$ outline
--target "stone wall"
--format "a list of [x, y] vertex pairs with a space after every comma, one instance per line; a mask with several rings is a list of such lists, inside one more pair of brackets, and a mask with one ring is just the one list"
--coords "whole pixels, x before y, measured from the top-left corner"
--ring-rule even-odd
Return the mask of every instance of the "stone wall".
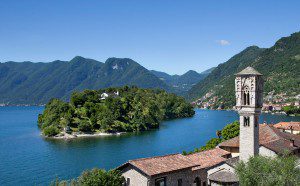
[[128, 166], [122, 170], [122, 174], [127, 182], [128, 178], [130, 179], [130, 186], [155, 186], [155, 181], [158, 179], [162, 178], [166, 178], [166, 185], [171, 186], [176, 185], [174, 186], [178, 185], [178, 180], [182, 178], [182, 185], [185, 186], [189, 186], [193, 185], [194, 181], [197, 177], [201, 180], [201, 186], [205, 183], [206, 186], [207, 184], [207, 173], [205, 169], [203, 169], [192, 171], [191, 168], [172, 172], [155, 176], [151, 177], [149, 177], [138, 170], [134, 167], [132, 166]]
[[[132, 166], [128, 166], [122, 171], [122, 175], [123, 175], [126, 181], [126, 184], [132, 186], [148, 186], [148, 180], [149, 180], [147, 176], [141, 173]], [[130, 179], [130, 184], [127, 183], [128, 179]]]
[[206, 170], [202, 169], [194, 171], [193, 171], [190, 169], [185, 169], [187, 170], [182, 170], [174, 172], [168, 173], [170, 174], [165, 174], [153, 177], [154, 178], [151, 178], [149, 186], [155, 186], [155, 180], [161, 178], [165, 177], [166, 179], [166, 185], [169, 186], [177, 186], [178, 184], [178, 180], [181, 179], [182, 179], [182, 185], [185, 186], [191, 186], [196, 178], [197, 177], [201, 180], [201, 184], [202, 186], [204, 181], [205, 182], [207, 186], [207, 175]]

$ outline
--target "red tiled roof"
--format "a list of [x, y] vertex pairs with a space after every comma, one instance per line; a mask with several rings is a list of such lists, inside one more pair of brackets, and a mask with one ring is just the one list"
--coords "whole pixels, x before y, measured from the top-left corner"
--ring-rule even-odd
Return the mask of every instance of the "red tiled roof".
[[159, 174], [178, 170], [183, 169], [190, 168], [196, 166], [190, 159], [185, 156], [181, 154], [171, 154], [169, 155], [152, 157], [148, 158], [143, 158], [134, 160], [130, 160], [128, 163], [134, 166], [146, 174], [150, 176], [156, 175]]
[[[286, 150], [291, 151], [295, 150], [300, 148], [300, 136], [288, 133], [282, 132], [280, 130], [269, 125], [264, 124], [260, 124], [259, 127], [259, 141], [260, 145], [264, 146], [272, 150], [277, 153], [281, 153]], [[239, 147], [239, 136], [223, 142], [219, 144], [219, 148], [226, 147]], [[295, 146], [293, 148], [290, 144], [290, 140], [294, 140], [294, 142]]]
[[281, 129], [290, 130], [292, 126], [292, 128], [293, 130], [300, 131], [300, 122], [280, 122], [278, 123], [274, 125], [272, 125], [276, 128]]
[[186, 156], [192, 161], [196, 164], [200, 165], [192, 169], [197, 169], [206, 168], [214, 166], [218, 164], [227, 160], [228, 159], [223, 156], [230, 155], [230, 152], [224, 150], [219, 148], [215, 148], [215, 149], [204, 151], [199, 152], [188, 155]]
[[210, 167], [218, 164], [227, 160], [224, 156], [229, 155], [231, 153], [219, 148], [214, 149], [200, 152], [191, 154], [185, 156], [181, 154], [172, 154], [163, 156], [159, 156], [147, 158], [143, 158], [129, 161], [125, 164], [117, 168], [121, 170], [126, 166], [130, 164], [149, 176], [152, 176], [164, 173], [185, 169], [190, 168], [191, 170], [195, 170]]

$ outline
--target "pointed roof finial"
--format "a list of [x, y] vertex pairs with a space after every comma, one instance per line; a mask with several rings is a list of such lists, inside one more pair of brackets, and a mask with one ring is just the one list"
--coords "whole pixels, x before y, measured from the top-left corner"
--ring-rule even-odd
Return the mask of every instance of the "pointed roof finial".
[[260, 73], [252, 67], [249, 66], [240, 72], [235, 75], [263, 75]]

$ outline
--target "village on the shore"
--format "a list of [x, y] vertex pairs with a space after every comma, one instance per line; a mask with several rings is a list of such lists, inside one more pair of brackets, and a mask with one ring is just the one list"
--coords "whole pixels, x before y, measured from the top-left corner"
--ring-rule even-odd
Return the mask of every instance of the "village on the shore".
[[[286, 93], [274, 94], [274, 91], [270, 91], [264, 98], [264, 102], [262, 108], [262, 112], [266, 113], [277, 114], [287, 114], [284, 109], [284, 108], [289, 107], [294, 107], [299, 109], [300, 107], [300, 94], [293, 96], [288, 96]], [[202, 97], [191, 103], [194, 105], [199, 108], [204, 109], [211, 109], [222, 110], [226, 109], [223, 103], [219, 103], [219, 99], [217, 95], [216, 97], [212, 91], [211, 91], [207, 93]], [[289, 115], [294, 117], [294, 114]], [[231, 108], [234, 110], [235, 108], [236, 107]]]

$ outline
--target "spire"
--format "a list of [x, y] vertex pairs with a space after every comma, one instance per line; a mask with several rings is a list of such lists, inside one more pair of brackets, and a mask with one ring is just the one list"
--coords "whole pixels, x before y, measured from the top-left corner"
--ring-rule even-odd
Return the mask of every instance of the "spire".
[[263, 75], [260, 73], [252, 67], [249, 66], [240, 72], [235, 75]]

